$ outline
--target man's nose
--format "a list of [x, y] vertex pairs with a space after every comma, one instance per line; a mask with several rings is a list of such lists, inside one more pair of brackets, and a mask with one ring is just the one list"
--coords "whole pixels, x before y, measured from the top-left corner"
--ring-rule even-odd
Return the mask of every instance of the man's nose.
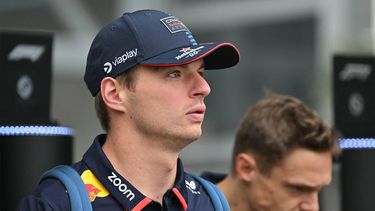
[[198, 74], [195, 78], [192, 91], [192, 95], [195, 96], [202, 96], [204, 97], [209, 95], [211, 91], [211, 89], [208, 83], [205, 78], [201, 75]]
[[319, 200], [318, 193], [313, 193], [311, 194], [305, 198], [304, 199], [304, 200], [300, 205], [302, 211], [318, 211], [319, 209]]

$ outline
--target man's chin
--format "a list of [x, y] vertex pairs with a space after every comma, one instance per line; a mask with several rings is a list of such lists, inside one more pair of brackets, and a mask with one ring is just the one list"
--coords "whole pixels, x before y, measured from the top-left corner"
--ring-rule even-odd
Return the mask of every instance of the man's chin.
[[183, 137], [181, 138], [182, 142], [181, 140], [182, 147], [180, 148], [183, 148], [188, 145], [197, 140], [201, 137], [202, 133], [200, 130], [199, 132], [187, 134]]
[[192, 133], [190, 137], [191, 141], [192, 142], [200, 138], [202, 134], [202, 130], [200, 129], [198, 130], [197, 130], [193, 133]]

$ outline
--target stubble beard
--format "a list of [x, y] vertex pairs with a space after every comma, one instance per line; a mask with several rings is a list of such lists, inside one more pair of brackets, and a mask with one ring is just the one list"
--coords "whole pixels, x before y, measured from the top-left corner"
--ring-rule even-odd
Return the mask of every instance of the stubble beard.
[[159, 145], [159, 147], [165, 150], [179, 153], [183, 149], [190, 144], [195, 141], [200, 137], [202, 133], [201, 128], [199, 131], [195, 129], [192, 131], [186, 131], [190, 129], [188, 127], [187, 129], [174, 127], [168, 128], [163, 128], [158, 125], [153, 125], [149, 123], [141, 124], [143, 123], [138, 124], [138, 130], [141, 130], [143, 134], [146, 134], [146, 136], [150, 137], [150, 141], [154, 142], [157, 141], [160, 143], [152, 143], [152, 145]]

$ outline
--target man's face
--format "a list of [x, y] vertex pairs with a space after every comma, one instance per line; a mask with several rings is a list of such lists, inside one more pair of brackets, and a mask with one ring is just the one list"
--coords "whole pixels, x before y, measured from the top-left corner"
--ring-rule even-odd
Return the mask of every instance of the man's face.
[[127, 115], [130, 119], [131, 124], [138, 133], [153, 140], [167, 141], [168, 147], [173, 147], [178, 150], [201, 136], [201, 127], [204, 117], [206, 108], [204, 103], [204, 99], [210, 92], [210, 88], [203, 76], [204, 70], [204, 64], [203, 60], [199, 60], [192, 63], [180, 66], [164, 67], [155, 67], [139, 66], [135, 71], [134, 89], [130, 92], [126, 101]]
[[330, 183], [332, 172], [332, 157], [330, 152], [317, 153], [309, 150], [300, 148], [293, 151], [278, 164], [272, 168], [269, 176], [264, 175], [258, 171], [256, 172], [256, 176], [251, 185], [249, 195], [253, 210], [262, 211], [296, 211], [319, 210], [318, 197], [318, 193], [322, 188]]

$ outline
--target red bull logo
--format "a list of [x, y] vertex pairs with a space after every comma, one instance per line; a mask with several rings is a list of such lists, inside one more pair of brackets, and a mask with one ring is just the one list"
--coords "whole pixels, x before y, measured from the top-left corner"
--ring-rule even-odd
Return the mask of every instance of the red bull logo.
[[109, 192], [103, 185], [95, 176], [90, 170], [86, 170], [82, 173], [81, 177], [84, 182], [87, 191], [91, 202], [93, 202], [96, 198], [97, 197], [105, 197], [109, 195]]
[[94, 185], [90, 184], [85, 184], [87, 191], [89, 195], [90, 201], [93, 202], [98, 194], [101, 190], [95, 187]]

